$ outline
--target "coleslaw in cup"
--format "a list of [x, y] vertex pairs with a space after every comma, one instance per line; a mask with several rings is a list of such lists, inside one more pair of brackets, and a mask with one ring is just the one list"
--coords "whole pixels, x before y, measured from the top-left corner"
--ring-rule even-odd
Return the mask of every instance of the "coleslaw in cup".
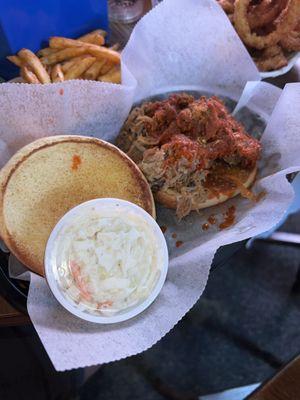
[[45, 254], [45, 270], [46, 278], [52, 292], [61, 305], [74, 315], [88, 321], [105, 324], [124, 321], [137, 315], [146, 309], [155, 299], [161, 290], [166, 278], [168, 267], [168, 254], [166, 242], [164, 236], [155, 220], [144, 210], [136, 205], [127, 201], [109, 198], [92, 200], [81, 204], [73, 208], [62, 217], [53, 230], [47, 243]]

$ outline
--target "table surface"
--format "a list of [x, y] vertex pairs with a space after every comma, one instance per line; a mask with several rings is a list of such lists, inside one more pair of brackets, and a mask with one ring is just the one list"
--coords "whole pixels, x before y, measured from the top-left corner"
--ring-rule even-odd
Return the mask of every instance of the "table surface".
[[[17, 310], [11, 305], [0, 295], [0, 326], [7, 326], [22, 325], [30, 322], [29, 316], [24, 314]], [[135, 23], [130, 24], [112, 23], [110, 24], [111, 34], [111, 43], [119, 43], [123, 48], [128, 40]], [[283, 88], [286, 83], [295, 82], [300, 82], [300, 62], [291, 70], [291, 71], [284, 75], [280, 77], [273, 79], [267, 79], [267, 81], [282, 88]], [[147, 0], [145, 6], [145, 13], [151, 8], [151, 0]]]

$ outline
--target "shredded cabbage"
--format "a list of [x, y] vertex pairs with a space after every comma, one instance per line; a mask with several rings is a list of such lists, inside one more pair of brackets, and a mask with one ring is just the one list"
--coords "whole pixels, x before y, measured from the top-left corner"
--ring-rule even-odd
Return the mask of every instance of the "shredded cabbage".
[[138, 215], [120, 209], [118, 213], [107, 212], [100, 214], [97, 210], [89, 211], [88, 215], [77, 217], [70, 226], [60, 233], [60, 239], [58, 245], [60, 280], [65, 292], [72, 300], [82, 304], [91, 311], [97, 311], [106, 315], [114, 314], [134, 306], [147, 298], [153, 289], [159, 277], [161, 263], [157, 240], [151, 227]]

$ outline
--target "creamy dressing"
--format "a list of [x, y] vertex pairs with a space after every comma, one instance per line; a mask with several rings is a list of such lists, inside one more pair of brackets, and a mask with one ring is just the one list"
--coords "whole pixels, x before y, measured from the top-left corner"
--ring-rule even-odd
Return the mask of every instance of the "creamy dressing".
[[139, 304], [147, 298], [153, 290], [160, 276], [162, 264], [162, 257], [157, 238], [152, 228], [141, 216], [121, 207], [117, 211], [116, 207], [100, 210], [90, 209], [82, 215], [78, 215], [66, 226], [60, 231], [56, 239], [57, 280], [65, 297], [74, 302], [81, 308], [86, 309], [91, 313], [109, 316], [129, 309]]

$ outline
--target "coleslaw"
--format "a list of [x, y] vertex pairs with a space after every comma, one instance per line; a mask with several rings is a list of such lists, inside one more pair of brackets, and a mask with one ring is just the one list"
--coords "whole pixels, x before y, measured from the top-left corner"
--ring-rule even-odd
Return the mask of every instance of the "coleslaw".
[[92, 314], [110, 316], [132, 309], [143, 302], [153, 291], [160, 277], [164, 263], [161, 245], [153, 228], [142, 216], [121, 206], [111, 207], [107, 206], [102, 208], [92, 207], [86, 208], [84, 212], [79, 213], [60, 229], [54, 240], [53, 245], [55, 255], [56, 275], [56, 280], [64, 297], [70, 302]]

